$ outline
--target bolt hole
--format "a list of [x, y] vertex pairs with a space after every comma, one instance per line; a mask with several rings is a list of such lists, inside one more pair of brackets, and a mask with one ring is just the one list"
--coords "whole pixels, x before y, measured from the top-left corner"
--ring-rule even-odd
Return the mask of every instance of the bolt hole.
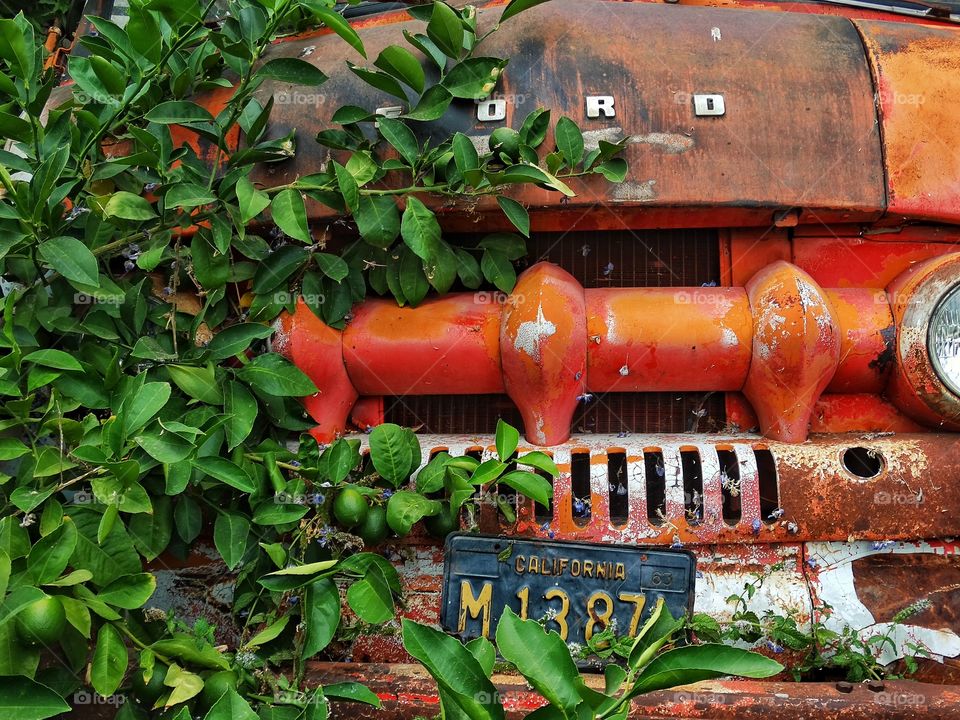
[[862, 447], [852, 447], [844, 451], [842, 457], [842, 463], [845, 469], [856, 477], [863, 479], [869, 479], [878, 476], [884, 468], [884, 460], [882, 455], [879, 451]]

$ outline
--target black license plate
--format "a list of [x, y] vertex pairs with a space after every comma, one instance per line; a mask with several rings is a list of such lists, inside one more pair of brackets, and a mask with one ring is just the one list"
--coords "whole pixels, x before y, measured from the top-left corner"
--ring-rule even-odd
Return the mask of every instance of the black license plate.
[[506, 606], [522, 617], [540, 620], [547, 617], [546, 629], [557, 631], [566, 642], [583, 644], [615, 619], [617, 635], [635, 635], [661, 596], [671, 614], [677, 618], [693, 610], [696, 559], [689, 551], [653, 549], [642, 547], [460, 535], [449, 536], [445, 549], [441, 620], [442, 628], [466, 641], [482, 635], [493, 640], [498, 619]]

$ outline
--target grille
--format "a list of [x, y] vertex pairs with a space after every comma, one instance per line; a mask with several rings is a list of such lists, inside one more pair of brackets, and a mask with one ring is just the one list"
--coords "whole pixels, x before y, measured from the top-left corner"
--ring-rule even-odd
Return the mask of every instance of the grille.
[[[611, 287], [686, 287], [717, 283], [720, 275], [720, 250], [716, 230], [657, 230], [644, 231], [533, 233], [527, 244], [531, 263], [544, 260], [558, 264], [569, 272], [586, 288]], [[574, 418], [572, 431], [594, 433], [655, 433], [720, 432], [725, 424], [725, 406], [723, 393], [699, 393], [658, 392], [599, 394], [581, 407]], [[517, 427], [523, 426], [519, 413], [507, 395], [392, 396], [384, 399], [385, 421], [416, 428], [418, 432], [468, 434], [489, 432], [500, 418]], [[482, 235], [449, 237], [454, 244], [470, 245], [478, 242]]]

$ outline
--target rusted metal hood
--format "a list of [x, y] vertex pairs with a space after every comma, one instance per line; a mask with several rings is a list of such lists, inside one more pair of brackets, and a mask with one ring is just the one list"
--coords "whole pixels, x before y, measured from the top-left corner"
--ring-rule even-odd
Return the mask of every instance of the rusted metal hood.
[[[768, 223], [776, 211], [797, 207], [815, 211], [822, 220], [870, 220], [882, 215], [885, 205], [883, 158], [869, 63], [854, 22], [841, 17], [746, 10], [572, 0], [554, 0], [525, 13], [522, 22], [509, 22], [487, 41], [486, 53], [511, 59], [493, 98], [504, 102], [496, 108], [485, 107], [497, 120], [479, 121], [477, 102], [457, 99], [442, 120], [419, 127], [437, 138], [463, 131], [481, 145], [493, 129], [506, 125], [518, 128], [527, 114], [540, 106], [570, 117], [584, 129], [588, 143], [629, 137], [627, 181], [615, 186], [598, 177], [573, 186], [577, 193], [565, 211], [602, 202], [609, 213], [630, 207], [688, 209], [685, 226]], [[303, 57], [331, 77], [316, 93], [280, 83], [265, 84], [263, 90], [276, 98], [271, 131], [277, 138], [297, 128], [298, 156], [258, 179], [275, 185], [318, 170], [329, 154], [312, 140], [342, 103], [374, 109], [399, 105], [398, 100], [367, 85], [346, 69], [346, 61], [362, 63], [362, 58], [333, 36], [297, 36], [274, 46], [275, 56]], [[360, 29], [369, 57], [401, 39], [402, 30], [419, 31], [423, 25], [398, 12]], [[533, 208], [559, 206], [560, 198], [531, 187], [517, 192]], [[722, 96], [723, 115], [714, 106], [698, 115], [694, 95]], [[481, 27], [490, 25], [501, 10], [495, 7], [479, 11]]]

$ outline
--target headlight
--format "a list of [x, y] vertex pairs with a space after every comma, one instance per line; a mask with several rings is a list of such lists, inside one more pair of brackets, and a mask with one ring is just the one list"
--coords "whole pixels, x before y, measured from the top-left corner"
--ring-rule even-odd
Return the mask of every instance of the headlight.
[[928, 348], [930, 359], [939, 378], [954, 394], [960, 396], [960, 285], [954, 287], [946, 294], [933, 311], [930, 321], [928, 336]]

